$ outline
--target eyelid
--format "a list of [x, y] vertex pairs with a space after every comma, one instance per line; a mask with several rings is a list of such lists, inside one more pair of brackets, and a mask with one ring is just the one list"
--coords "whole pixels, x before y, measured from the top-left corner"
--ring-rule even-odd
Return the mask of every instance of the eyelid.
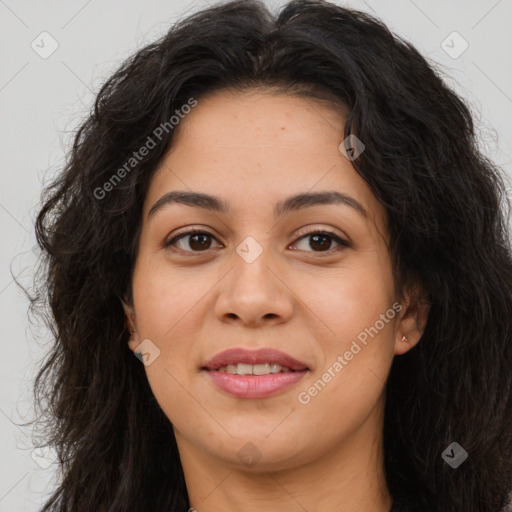
[[319, 233], [323, 233], [340, 240], [346, 244], [351, 245], [349, 237], [343, 233], [341, 234], [334, 231], [333, 228], [329, 228], [315, 227], [316, 225], [309, 225], [298, 230], [294, 235], [295, 237], [300, 238], [305, 236]]
[[350, 243], [347, 237], [343, 236], [330, 229], [312, 228], [308, 229], [304, 228], [295, 234], [295, 241], [291, 244], [294, 245], [304, 238], [318, 234], [326, 235], [339, 245], [325, 251], [303, 251], [303, 252], [315, 254], [318, 257], [331, 257], [338, 254], [343, 250], [352, 247], [351, 241]]
[[[191, 226], [184, 229], [171, 236], [166, 238], [163, 243], [164, 248], [170, 246], [172, 242], [186, 235], [201, 234], [206, 234], [216, 239], [218, 238], [208, 230], [199, 226]], [[202, 252], [200, 251], [186, 251], [189, 252]]]
[[[291, 245], [296, 243], [303, 238], [317, 234], [322, 234], [326, 235], [338, 243], [338, 247], [332, 248], [326, 251], [304, 251], [307, 252], [311, 252], [320, 256], [329, 256], [336, 252], [341, 248], [346, 248], [351, 247], [351, 243], [346, 236], [337, 234], [337, 233], [330, 229], [309, 227], [303, 227], [294, 234], [294, 240]], [[199, 255], [202, 253], [206, 253], [211, 249], [207, 249], [203, 251], [196, 251], [177, 249], [173, 249], [170, 247], [177, 241], [186, 235], [205, 234], [213, 238], [218, 242], [217, 237], [208, 230], [197, 226], [186, 227], [163, 242], [163, 248], [169, 248], [175, 252], [188, 253], [192, 255]]]

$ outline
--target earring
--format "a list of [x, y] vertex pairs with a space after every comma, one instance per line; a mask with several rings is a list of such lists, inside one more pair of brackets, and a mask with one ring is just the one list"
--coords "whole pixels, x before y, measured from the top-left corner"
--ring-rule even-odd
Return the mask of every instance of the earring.
[[401, 340], [403, 342], [407, 342], [408, 340], [406, 336], [404, 335]]

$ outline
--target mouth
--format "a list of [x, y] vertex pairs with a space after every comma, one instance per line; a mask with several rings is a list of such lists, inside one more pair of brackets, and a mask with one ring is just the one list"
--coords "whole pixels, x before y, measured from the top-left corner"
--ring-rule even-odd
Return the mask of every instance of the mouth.
[[275, 363], [263, 363], [254, 365], [242, 363], [231, 364], [220, 367], [212, 371], [218, 371], [220, 372], [238, 375], [264, 375], [280, 373], [285, 373], [297, 371], [298, 370], [293, 370], [288, 367]]
[[241, 348], [225, 350], [216, 355], [204, 365], [201, 369], [207, 373], [218, 389], [227, 394], [239, 398], [262, 398], [278, 394], [296, 383], [310, 371], [309, 367], [304, 363], [283, 352], [274, 349], [266, 348], [255, 350], [249, 350]]

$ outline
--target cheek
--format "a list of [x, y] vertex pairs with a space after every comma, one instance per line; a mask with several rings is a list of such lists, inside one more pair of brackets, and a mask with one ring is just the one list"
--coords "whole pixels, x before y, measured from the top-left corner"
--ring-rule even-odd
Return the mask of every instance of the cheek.
[[142, 335], [159, 339], [167, 338], [185, 315], [196, 306], [204, 292], [204, 280], [197, 279], [197, 270], [195, 275], [185, 269], [172, 270], [169, 265], [157, 258], [153, 259], [141, 257], [139, 261], [133, 277], [133, 285], [135, 309], [137, 316], [137, 326]]
[[[302, 300], [323, 322], [324, 326], [328, 328], [329, 345], [338, 339], [341, 345], [355, 338], [360, 333], [374, 325], [392, 306], [394, 297], [391, 279], [376, 265], [357, 268], [351, 267], [340, 269], [334, 269], [323, 275], [302, 282]], [[388, 322], [384, 329], [379, 321], [379, 329], [387, 332]], [[392, 310], [389, 316], [395, 316]]]
[[[374, 372], [372, 367], [360, 357], [362, 353], [352, 360], [338, 373], [332, 369], [311, 382], [310, 386], [299, 390], [297, 398], [299, 405], [295, 417], [302, 420], [295, 424], [298, 431], [301, 431], [304, 423], [309, 424], [310, 430], [321, 426], [322, 436], [316, 443], [332, 448], [341, 439], [345, 439], [358, 431], [375, 409], [378, 404], [382, 404], [385, 382], [379, 375]], [[383, 369], [381, 360], [380, 368]]]
[[321, 418], [326, 444], [337, 436], [348, 435], [362, 424], [381, 398], [394, 355], [394, 331], [397, 313], [395, 309], [388, 289], [371, 277], [349, 276], [339, 280], [334, 292], [324, 294], [311, 309], [321, 311], [322, 319], [329, 327], [328, 334], [316, 338], [323, 353], [319, 364], [311, 378], [297, 389], [296, 399], [306, 421], [310, 418]]
[[176, 410], [184, 399], [182, 386], [187, 385], [186, 379], [190, 378], [190, 371], [195, 369], [197, 362], [194, 358], [192, 328], [197, 328], [201, 321], [201, 305], [200, 298], [207, 292], [206, 283], [187, 275], [186, 271], [171, 271], [163, 265], [152, 265], [149, 259], [140, 258], [133, 277], [133, 292], [138, 334], [140, 339], [150, 339], [160, 351], [159, 355], [152, 364], [145, 367], [149, 383], [158, 402], [165, 401], [168, 405], [167, 410]]
[[394, 354], [394, 335], [397, 313], [391, 280], [383, 275], [377, 265], [357, 269], [351, 268], [341, 272], [338, 268], [329, 278], [308, 283], [308, 297], [305, 301], [320, 318], [325, 327], [316, 339], [323, 352], [320, 363], [307, 387], [302, 386], [300, 391], [304, 393], [302, 401], [298, 396], [299, 403], [312, 405], [311, 410], [318, 410], [319, 415], [324, 407], [331, 409], [334, 415], [339, 414], [340, 418], [350, 410], [356, 417], [367, 409], [371, 409], [382, 392]]
[[160, 350], [159, 356], [152, 364], [145, 367], [146, 375], [153, 394], [162, 409], [173, 425], [179, 429], [186, 429], [187, 424], [195, 425], [201, 421], [201, 413], [194, 408], [194, 401], [190, 392], [190, 380], [197, 362], [194, 358], [194, 341], [191, 329], [201, 321], [198, 300], [204, 293], [194, 282], [174, 272], [172, 276], [158, 269], [152, 271], [141, 265], [139, 272], [134, 275], [134, 300], [137, 317], [137, 327], [141, 338], [149, 338]]

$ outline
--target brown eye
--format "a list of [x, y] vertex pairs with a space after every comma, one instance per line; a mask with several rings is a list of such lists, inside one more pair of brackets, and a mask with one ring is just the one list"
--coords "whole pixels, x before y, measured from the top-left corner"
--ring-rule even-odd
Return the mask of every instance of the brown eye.
[[[214, 236], [204, 231], [194, 230], [186, 233], [182, 233], [172, 238], [164, 244], [165, 247], [176, 246], [179, 250], [187, 252], [198, 252], [205, 251], [211, 248], [211, 242]], [[188, 243], [186, 240], [188, 237]]]
[[[300, 250], [308, 251], [310, 248], [314, 252], [326, 252], [339, 250], [342, 248], [349, 247], [349, 243], [332, 232], [324, 231], [314, 231], [301, 236], [298, 240], [310, 239], [308, 244]], [[338, 244], [338, 247], [332, 248], [331, 245], [333, 241]]]
[[[196, 230], [191, 230], [173, 237], [164, 243], [164, 247], [169, 247], [173, 250], [191, 253], [205, 252], [212, 248], [212, 240], [216, 240], [214, 236], [207, 232]], [[312, 231], [301, 236], [298, 240], [300, 241], [309, 239], [309, 243], [301, 242], [305, 245], [300, 250], [308, 252], [323, 253], [329, 253], [336, 252], [351, 245], [334, 233], [327, 231]], [[338, 246], [332, 247], [333, 242]]]

